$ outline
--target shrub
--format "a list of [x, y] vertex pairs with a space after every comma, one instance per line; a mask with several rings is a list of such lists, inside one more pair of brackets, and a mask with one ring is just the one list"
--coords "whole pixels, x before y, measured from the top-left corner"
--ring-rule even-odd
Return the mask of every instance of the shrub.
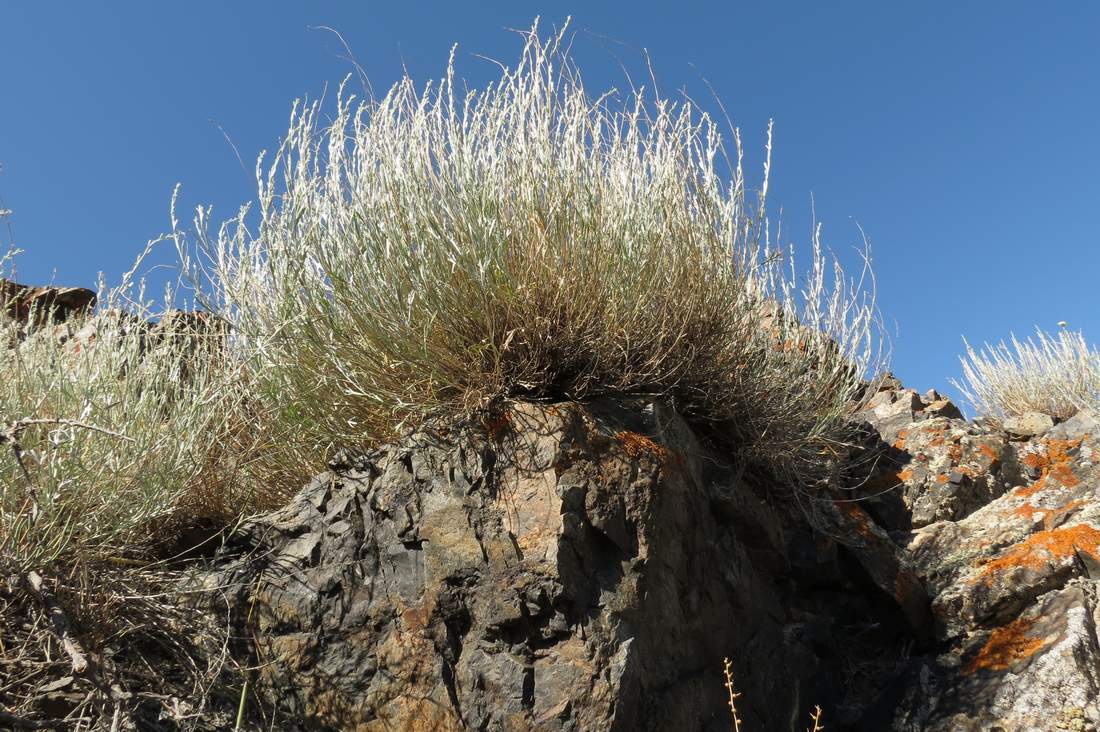
[[563, 33], [544, 41], [534, 27], [517, 64], [480, 92], [456, 84], [453, 55], [444, 78], [419, 90], [405, 77], [381, 99], [358, 102], [341, 88], [334, 116], [323, 126], [320, 105], [295, 105], [287, 138], [268, 167], [258, 167], [258, 223], [249, 225], [247, 210], [212, 234], [208, 212], [200, 209], [196, 223], [209, 270], [211, 302], [232, 321], [240, 347], [253, 355], [260, 398], [288, 436], [286, 461], [344, 446], [365, 447], [387, 439], [431, 414], [492, 407], [504, 399], [583, 399], [606, 393], [667, 397], [687, 417], [738, 448], [758, 466], [800, 484], [816, 479], [849, 435], [846, 415], [878, 357], [872, 280], [848, 281], [836, 260], [824, 254], [816, 228], [810, 275], [799, 284], [790, 256], [771, 244], [764, 212], [768, 167], [756, 202], [747, 194], [738, 133], [728, 157], [719, 125], [692, 105], [643, 94], [589, 96], [563, 45]]
[[161, 313], [149, 303], [130, 301], [131, 285], [101, 292], [101, 309], [58, 324], [33, 315], [27, 324], [0, 315], [0, 557], [19, 571], [45, 568], [55, 562], [95, 564], [106, 558], [132, 557], [155, 541], [168, 540], [172, 522], [225, 521], [257, 505], [243, 476], [250, 447], [240, 427], [240, 368], [222, 354], [217, 335], [182, 327], [188, 319], [176, 317], [152, 324]]
[[[159, 729], [169, 720], [186, 729], [201, 719], [223, 729], [239, 705], [241, 669], [229, 655], [229, 629], [179, 592], [182, 578], [169, 564], [151, 560], [193, 547], [194, 529], [213, 532], [244, 513], [279, 500], [267, 491], [256, 491], [252, 459], [268, 437], [250, 424], [246, 374], [236, 356], [225, 349], [225, 334], [215, 319], [147, 303], [128, 275], [119, 287], [100, 290], [101, 309], [55, 323], [51, 312], [0, 307], [0, 662], [6, 680], [0, 692], [0, 721], [21, 728], [68, 728], [83, 721], [92, 729]], [[138, 689], [156, 690], [156, 694], [131, 693]]]
[[1100, 409], [1100, 352], [1089, 346], [1081, 333], [1062, 329], [1057, 336], [1052, 336], [1037, 328], [1036, 338], [1022, 342], [1011, 336], [1011, 346], [1001, 342], [995, 346], [985, 345], [978, 352], [966, 342], [966, 355], [960, 358], [964, 374], [963, 383], [951, 380], [981, 415], [999, 419], [1031, 411], [1039, 411], [1060, 419], [1067, 419], [1083, 408]]

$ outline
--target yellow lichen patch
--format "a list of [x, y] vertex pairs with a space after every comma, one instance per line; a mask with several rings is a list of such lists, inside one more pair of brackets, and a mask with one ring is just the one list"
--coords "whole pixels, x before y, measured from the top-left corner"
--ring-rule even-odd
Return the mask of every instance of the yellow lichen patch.
[[997, 557], [984, 564], [979, 579], [989, 583], [994, 575], [1002, 571], [1020, 567], [1039, 569], [1048, 564], [1066, 559], [1076, 551], [1082, 551], [1094, 556], [1100, 556], [1100, 530], [1086, 524], [1077, 525], [1038, 532], [1030, 536], [1025, 540], [1008, 548]]
[[655, 442], [650, 438], [642, 434], [630, 431], [619, 431], [614, 436], [627, 454], [633, 458], [640, 458], [647, 457], [656, 459], [663, 464], [668, 457], [668, 450]]
[[1008, 624], [994, 630], [978, 653], [964, 665], [962, 671], [964, 675], [971, 675], [979, 670], [1002, 671], [1021, 661], [1031, 658], [1045, 646], [1044, 639], [1031, 637], [1029, 633], [1035, 623], [1035, 619], [1019, 618]]

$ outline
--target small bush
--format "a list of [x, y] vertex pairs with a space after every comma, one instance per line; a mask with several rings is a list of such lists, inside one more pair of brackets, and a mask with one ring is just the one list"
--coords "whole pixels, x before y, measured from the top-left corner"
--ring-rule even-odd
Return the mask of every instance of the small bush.
[[121, 286], [100, 290], [100, 311], [75, 315], [60, 323], [45, 309], [0, 308], [0, 664], [6, 675], [0, 694], [0, 721], [22, 727], [68, 728], [83, 721], [92, 729], [158, 729], [170, 720], [183, 727], [226, 728], [238, 706], [241, 669], [228, 654], [229, 629], [179, 593], [182, 576], [173, 571], [174, 563], [156, 561], [193, 548], [198, 536], [210, 536], [246, 512], [270, 506], [282, 497], [258, 486], [253, 460], [269, 436], [252, 423], [245, 372], [218, 320], [199, 313], [183, 313], [146, 302], [127, 276]]
[[684, 415], [736, 446], [758, 466], [798, 484], [817, 479], [849, 434], [845, 418], [878, 356], [872, 288], [846, 279], [837, 262], [824, 254], [815, 230], [811, 272], [799, 283], [789, 257], [770, 244], [764, 212], [767, 170], [757, 199], [747, 194], [739, 140], [728, 158], [719, 126], [692, 105], [637, 93], [622, 101], [614, 92], [591, 98], [563, 47], [563, 34], [543, 41], [534, 28], [517, 65], [482, 91], [467, 91], [455, 78], [453, 59], [444, 78], [419, 90], [405, 77], [382, 99], [359, 103], [341, 89], [335, 113], [323, 126], [320, 105], [295, 106], [286, 140], [269, 166], [259, 169], [258, 224], [247, 225], [248, 211], [209, 234], [209, 213], [200, 209], [197, 223], [211, 278], [211, 301], [232, 321], [239, 345], [253, 357], [259, 397], [285, 436], [285, 463], [343, 446], [364, 447], [387, 439], [432, 413], [454, 413], [491, 406], [503, 399], [583, 399], [606, 393], [667, 397]]
[[219, 335], [182, 327], [187, 319], [172, 316], [153, 324], [161, 313], [150, 304], [129, 300], [130, 286], [101, 292], [101, 309], [57, 325], [33, 314], [28, 324], [0, 317], [0, 490], [0, 557], [19, 570], [44, 569], [57, 560], [70, 564], [131, 556], [158, 541], [169, 542], [173, 522], [226, 521], [258, 505], [243, 474], [252, 445], [240, 417], [242, 369], [224, 354]]
[[1036, 338], [1021, 342], [1013, 335], [1008, 346], [1002, 341], [995, 346], [986, 345], [977, 351], [966, 342], [966, 355], [960, 358], [964, 377], [962, 382], [952, 381], [981, 415], [999, 419], [1031, 411], [1043, 412], [1059, 419], [1067, 419], [1083, 408], [1100, 409], [1100, 352], [1089, 346], [1081, 333], [1063, 329], [1054, 337], [1037, 328]]

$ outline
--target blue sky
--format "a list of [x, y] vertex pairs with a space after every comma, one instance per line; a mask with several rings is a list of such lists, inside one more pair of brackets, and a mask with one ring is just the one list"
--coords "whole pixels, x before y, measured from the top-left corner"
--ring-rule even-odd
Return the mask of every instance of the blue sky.
[[294, 97], [316, 97], [352, 70], [335, 35], [310, 27], [329, 26], [340, 30], [377, 91], [386, 89], [405, 69], [420, 81], [440, 75], [452, 44], [458, 43], [459, 73], [477, 85], [492, 77], [494, 69], [476, 54], [512, 61], [521, 43], [507, 28], [526, 28], [537, 14], [550, 27], [573, 15], [574, 52], [592, 92], [625, 85], [621, 64], [638, 76], [645, 72], [640, 50], [648, 49], [661, 91], [706, 98], [705, 76], [743, 131], [751, 165], [759, 165], [768, 118], [776, 120], [771, 212], [782, 209], [786, 240], [806, 244], [812, 193], [827, 242], [847, 256], [863, 228], [873, 244], [881, 310], [895, 332], [893, 370], [914, 388], [949, 390], [947, 378], [958, 374], [963, 335], [975, 344], [1067, 320], [1094, 342], [1100, 337], [1100, 228], [1100, 42], [1100, 4], [1083, 2], [803, 3], [596, 3], [542, 2], [421, 3], [225, 1], [80, 3], [0, 0], [0, 194], [11, 215], [21, 280], [93, 286], [97, 271], [117, 280], [147, 239], [165, 230], [172, 187], [182, 183], [184, 213], [203, 202], [227, 217], [252, 196], [254, 158], [278, 143]]

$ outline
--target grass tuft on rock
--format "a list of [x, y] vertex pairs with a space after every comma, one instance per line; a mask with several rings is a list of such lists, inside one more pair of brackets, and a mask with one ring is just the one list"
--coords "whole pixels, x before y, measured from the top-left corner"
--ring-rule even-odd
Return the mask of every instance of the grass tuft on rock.
[[610, 394], [660, 396], [771, 475], [801, 486], [817, 480], [850, 436], [846, 417], [880, 354], [869, 268], [854, 282], [822, 247], [815, 229], [809, 273], [799, 278], [789, 253], [772, 244], [765, 215], [768, 165], [757, 193], [747, 192], [738, 131], [730, 152], [719, 125], [689, 100], [676, 102], [646, 93], [589, 95], [568, 55], [565, 32], [543, 39], [535, 26], [528, 35], [519, 61], [482, 90], [468, 90], [456, 77], [453, 54], [443, 79], [419, 88], [406, 77], [381, 98], [358, 101], [343, 88], [331, 117], [317, 104], [295, 106], [286, 139], [269, 164], [258, 166], [258, 207], [213, 231], [208, 211], [198, 212], [199, 253], [187, 263], [208, 274], [212, 305], [227, 316], [254, 369], [260, 399], [287, 436], [287, 459], [379, 444], [431, 415], [483, 410], [508, 399], [579, 400]]
[[1037, 328], [1035, 337], [1020, 342], [1013, 334], [1009, 344], [986, 345], [977, 350], [966, 342], [966, 356], [960, 357], [964, 380], [952, 382], [970, 402], [979, 415], [999, 420], [1033, 411], [1047, 414], [1057, 419], [1068, 419], [1082, 409], [1100, 410], [1100, 351], [1088, 344], [1082, 333], [1062, 328], [1057, 335], [1051, 335]]

